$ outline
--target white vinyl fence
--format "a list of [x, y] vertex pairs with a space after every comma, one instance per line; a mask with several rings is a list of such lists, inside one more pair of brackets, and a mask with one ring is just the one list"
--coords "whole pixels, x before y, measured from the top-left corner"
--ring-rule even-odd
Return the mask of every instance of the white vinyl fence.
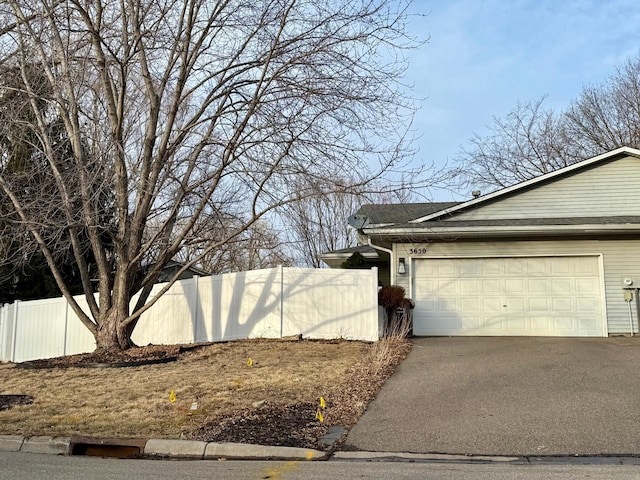
[[[278, 268], [206, 277], [197, 277], [176, 282], [140, 320], [133, 334], [133, 341], [139, 345], [208, 342], [260, 337], [275, 338], [301, 334], [304, 338], [321, 339], [341, 338], [355, 340], [374, 341], [378, 339], [380, 330], [377, 300], [377, 269], [365, 270]], [[18, 302], [0, 308], [0, 361], [22, 361], [88, 352], [96, 348], [93, 337], [76, 316], [63, 297], [43, 300]], [[83, 297], [76, 297], [81, 305], [88, 311]]]

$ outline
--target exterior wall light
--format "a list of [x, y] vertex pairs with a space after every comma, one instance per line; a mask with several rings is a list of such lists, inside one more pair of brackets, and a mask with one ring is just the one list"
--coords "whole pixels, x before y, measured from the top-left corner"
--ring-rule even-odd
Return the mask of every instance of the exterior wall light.
[[407, 271], [407, 266], [405, 262], [405, 258], [399, 258], [398, 271], [397, 269], [398, 274], [405, 274]]

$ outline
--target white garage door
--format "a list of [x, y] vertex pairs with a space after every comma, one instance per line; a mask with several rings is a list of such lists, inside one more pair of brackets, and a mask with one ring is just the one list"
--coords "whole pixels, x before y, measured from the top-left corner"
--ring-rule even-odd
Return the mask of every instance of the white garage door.
[[606, 336], [606, 326], [602, 293], [603, 285], [598, 256], [568, 256], [562, 257], [419, 259], [413, 261], [415, 306], [414, 315], [414, 334], [419, 335], [529, 336]]

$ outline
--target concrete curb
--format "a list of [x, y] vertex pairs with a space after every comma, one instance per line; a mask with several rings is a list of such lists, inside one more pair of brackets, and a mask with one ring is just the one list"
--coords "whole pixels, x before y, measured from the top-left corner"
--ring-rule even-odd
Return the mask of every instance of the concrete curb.
[[393, 459], [414, 461], [435, 462], [469, 462], [492, 463], [505, 463], [522, 461], [522, 457], [508, 456], [452, 455], [454, 454], [422, 454], [395, 452], [375, 452], [353, 451], [341, 451], [333, 453], [333, 458], [337, 460], [387, 461]]
[[70, 453], [70, 438], [66, 437], [34, 436], [36, 437], [25, 438], [21, 446], [20, 451], [30, 453], [36, 453], [60, 455], [66, 455]]
[[160, 439], [149, 439], [146, 443], [144, 450], [145, 456], [155, 456], [177, 458], [184, 458], [203, 459], [205, 452], [207, 446], [207, 442], [199, 441]]
[[[329, 453], [317, 450], [291, 447], [283, 447], [233, 443], [224, 443], [169, 439], [150, 439], [145, 441], [126, 440], [120, 443], [128, 446], [137, 443], [144, 444], [143, 456], [147, 458], [204, 459], [222, 459], [302, 460], [306, 461], [325, 460], [329, 457]], [[78, 443], [78, 439], [63, 437], [54, 437], [40, 436], [27, 438], [15, 435], [0, 435], [0, 451], [36, 453], [62, 455], [72, 455], [72, 444]], [[106, 443], [102, 440], [82, 437], [82, 443], [97, 445]], [[110, 439], [107, 443], [112, 447], [118, 447], [118, 442]]]
[[267, 459], [290, 460], [324, 460], [328, 458], [329, 453], [316, 450], [292, 447], [284, 447], [253, 445], [237, 443], [214, 443], [207, 444], [204, 456], [205, 459], [223, 458], [230, 459]]
[[0, 435], [0, 451], [61, 455], [73, 455], [74, 446], [83, 445], [90, 448], [98, 446], [113, 447], [112, 453], [120, 447], [130, 448], [135, 447], [141, 452], [134, 457], [123, 457], [108, 454], [102, 455], [100, 448], [95, 456], [126, 458], [216, 459], [241, 460], [280, 460], [313, 461], [332, 459], [338, 461], [353, 461], [374, 462], [397, 461], [447, 463], [488, 463], [499, 464], [514, 463], [537, 464], [583, 464], [640, 465], [640, 459], [637, 455], [573, 456], [552, 456], [544, 457], [435, 454], [422, 454], [394, 452], [342, 451], [332, 453], [310, 449], [290, 447], [280, 447], [234, 443], [225, 443], [164, 439], [131, 439], [125, 440], [84, 437], [62, 437], [40, 436], [26, 438], [18, 435]]
[[0, 435], [0, 451], [9, 451], [13, 452], [21, 450], [24, 440], [23, 436], [9, 435]]

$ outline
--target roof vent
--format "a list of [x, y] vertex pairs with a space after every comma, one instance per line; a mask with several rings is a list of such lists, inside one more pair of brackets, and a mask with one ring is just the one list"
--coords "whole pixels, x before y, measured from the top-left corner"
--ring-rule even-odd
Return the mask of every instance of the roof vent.
[[479, 190], [476, 190], [472, 191], [472, 196], [475, 198], [477, 198], [481, 196], [481, 191]]

